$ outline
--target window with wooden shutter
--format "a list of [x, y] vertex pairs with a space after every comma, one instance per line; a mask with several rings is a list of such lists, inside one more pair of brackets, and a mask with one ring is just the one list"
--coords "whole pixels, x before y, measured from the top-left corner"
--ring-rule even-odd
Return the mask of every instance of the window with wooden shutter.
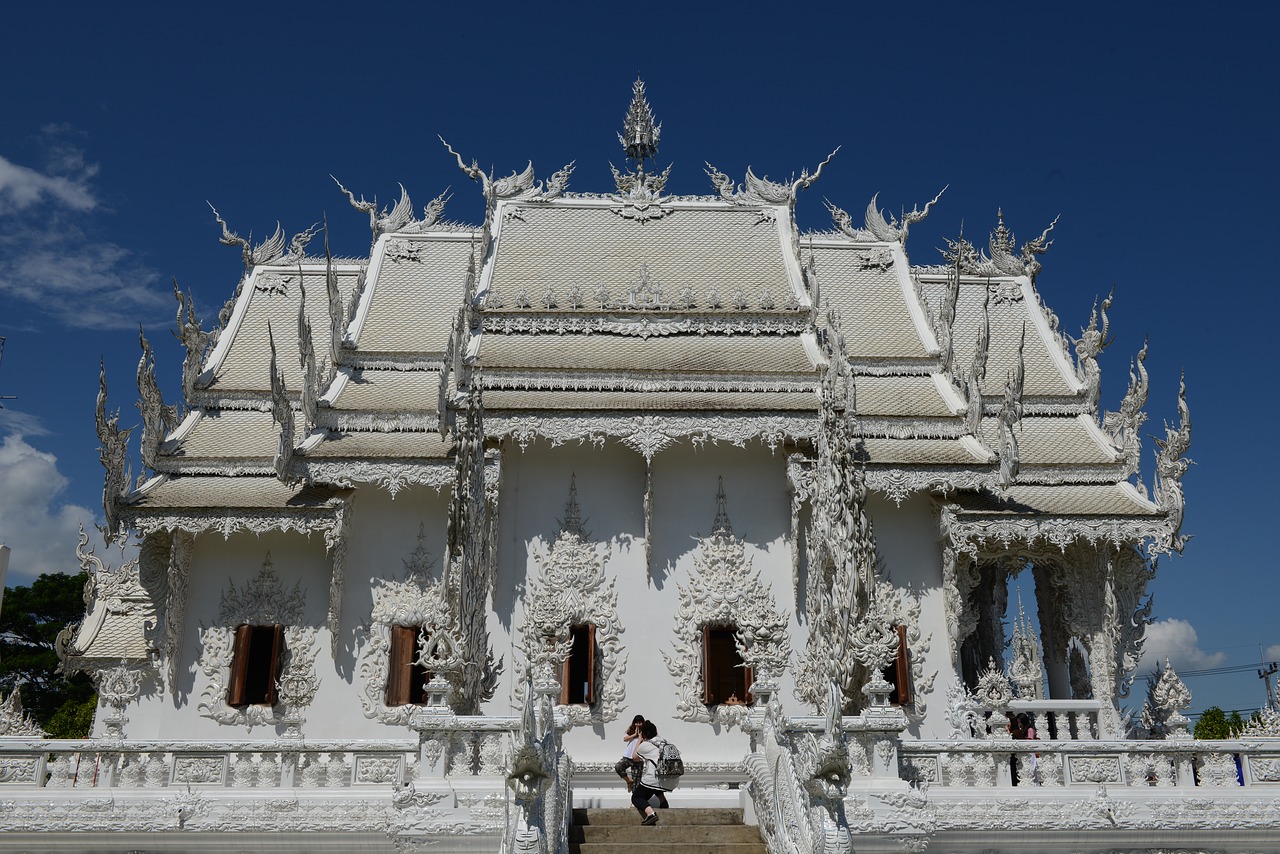
[[749, 689], [754, 680], [752, 669], [746, 666], [737, 648], [736, 627], [703, 625], [703, 654], [704, 702], [709, 706], [721, 704], [751, 704], [753, 700]]
[[416, 626], [397, 626], [391, 626], [390, 635], [389, 665], [386, 695], [386, 706], [391, 707], [412, 704], [423, 705], [427, 703], [426, 686], [432, 675], [417, 661], [419, 648], [429, 635], [427, 629]]
[[595, 658], [596, 648], [594, 624], [588, 623], [569, 627], [572, 644], [570, 653], [562, 665], [560, 701], [562, 705], [581, 704], [590, 706], [596, 701], [595, 666]]
[[259, 625], [240, 625], [235, 631], [230, 675], [226, 704], [235, 707], [250, 705], [275, 705], [278, 699], [278, 686], [280, 663], [284, 652], [283, 625]]
[[895, 660], [883, 670], [882, 675], [894, 688], [889, 697], [889, 703], [897, 705], [908, 705], [912, 702], [910, 676], [910, 663], [907, 636], [907, 626], [899, 624], [893, 627], [898, 636], [898, 646]]

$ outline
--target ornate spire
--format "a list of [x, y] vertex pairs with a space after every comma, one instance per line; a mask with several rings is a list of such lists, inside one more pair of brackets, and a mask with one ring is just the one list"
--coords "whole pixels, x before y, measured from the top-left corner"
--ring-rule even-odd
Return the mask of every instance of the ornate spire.
[[1024, 611], [1020, 587], [1018, 593], [1018, 615], [1014, 623], [1012, 642], [1013, 656], [1010, 675], [1017, 689], [1018, 696], [1023, 699], [1044, 699], [1042, 653], [1030, 620]]
[[577, 499], [576, 482], [576, 473], [571, 473], [571, 480], [568, 500], [565, 506], [565, 516], [560, 522], [562, 532], [574, 534], [581, 538], [585, 536], [582, 526], [582, 520]]
[[1025, 323], [1018, 348], [1018, 359], [1008, 376], [1004, 398], [999, 414], [999, 457], [1000, 467], [998, 482], [1002, 489], [1006, 489], [1016, 481], [1020, 466], [1019, 444], [1014, 431], [1020, 424], [1023, 412], [1023, 391], [1025, 376], [1024, 347], [1025, 343]]
[[661, 130], [661, 123], [655, 124], [653, 112], [647, 100], [644, 82], [638, 76], [633, 85], [633, 97], [624, 120], [623, 132], [618, 138], [626, 153], [627, 158], [636, 161], [638, 170], [642, 173], [644, 160], [654, 158], [658, 150]]
[[294, 445], [294, 413], [288, 398], [283, 372], [277, 368], [277, 351], [270, 322], [268, 320], [268, 332], [270, 352], [270, 371], [273, 419], [279, 430], [278, 446], [274, 459], [274, 466], [279, 480], [287, 484], [295, 481], [290, 471]]
[[717, 512], [713, 524], [712, 537], [729, 537], [733, 535], [731, 523], [726, 510], [726, 497], [723, 484], [723, 480], [721, 476], [718, 480], [718, 491], [716, 499], [717, 505]]
[[1191, 444], [1191, 421], [1186, 398], [1186, 384], [1184, 374], [1180, 379], [1180, 385], [1177, 402], [1179, 422], [1176, 428], [1165, 422], [1165, 438], [1153, 437], [1157, 447], [1156, 474], [1154, 494], [1157, 503], [1169, 519], [1169, 536], [1159, 549], [1166, 552], [1172, 549], [1180, 554], [1190, 537], [1181, 534], [1185, 502], [1181, 480], [1193, 462], [1185, 456]]

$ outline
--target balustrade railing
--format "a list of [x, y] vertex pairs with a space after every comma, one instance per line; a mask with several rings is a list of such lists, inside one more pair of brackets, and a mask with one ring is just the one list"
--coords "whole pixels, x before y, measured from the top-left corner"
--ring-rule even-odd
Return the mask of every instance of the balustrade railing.
[[488, 722], [482, 727], [429, 734], [427, 739], [323, 741], [284, 739], [249, 741], [149, 741], [51, 740], [16, 738], [0, 738], [0, 786], [64, 788], [152, 788], [194, 785], [236, 788], [347, 788], [399, 786], [417, 778], [424, 754], [436, 777], [461, 777], [505, 774], [504, 760], [509, 754], [517, 722]]
[[[1009, 705], [1009, 710], [1016, 713], [1026, 713], [1032, 718], [1039, 740], [1067, 741], [1097, 739], [1100, 735], [1099, 722], [1102, 705], [1099, 700], [1013, 700]], [[1002, 719], [1000, 725], [1005, 725]]]
[[913, 783], [950, 788], [1029, 786], [1054, 787], [1113, 785], [1128, 787], [1191, 788], [1224, 788], [1280, 784], [1280, 740], [1208, 741], [1197, 740], [1133, 741], [1016, 741], [1007, 739], [951, 741], [904, 741], [900, 748], [903, 777]]

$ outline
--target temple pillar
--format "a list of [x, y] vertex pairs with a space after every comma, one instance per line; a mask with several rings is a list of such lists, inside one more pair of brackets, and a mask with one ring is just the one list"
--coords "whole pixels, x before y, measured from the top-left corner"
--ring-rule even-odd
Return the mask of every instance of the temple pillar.
[[1038, 619], [1040, 624], [1042, 653], [1048, 684], [1048, 698], [1053, 699], [1065, 699], [1071, 696], [1068, 662], [1068, 644], [1070, 637], [1065, 624], [1065, 605], [1061, 575], [1065, 571], [1062, 567], [1037, 561], [1033, 568]]

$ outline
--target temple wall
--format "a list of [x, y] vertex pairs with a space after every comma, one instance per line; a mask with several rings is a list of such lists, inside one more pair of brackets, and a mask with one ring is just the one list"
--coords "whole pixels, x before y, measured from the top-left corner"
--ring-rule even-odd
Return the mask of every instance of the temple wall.
[[921, 635], [929, 641], [929, 648], [924, 659], [923, 674], [926, 680], [932, 674], [937, 674], [930, 692], [917, 694], [917, 703], [926, 706], [926, 720], [909, 728], [908, 734], [927, 738], [944, 737], [950, 734], [945, 715], [947, 689], [956, 680], [950, 662], [942, 584], [942, 565], [941, 542], [937, 516], [930, 496], [917, 494], [903, 501], [900, 506], [888, 499], [873, 495], [868, 502], [868, 510], [872, 518], [879, 553], [895, 586], [906, 589], [919, 596], [921, 604], [920, 625]]
[[[680, 744], [687, 759], [697, 762], [738, 761], [748, 743], [737, 729], [727, 738], [707, 739], [708, 725], [676, 719], [676, 688], [660, 652], [671, 652], [679, 584], [685, 583], [694, 567], [699, 538], [710, 534], [715, 516], [718, 479], [723, 475], [729, 516], [735, 533], [746, 541], [746, 555], [773, 590], [778, 609], [789, 615], [796, 633], [789, 552], [789, 504], [782, 451], [772, 456], [765, 447], [709, 446], [696, 450], [687, 445], [674, 445], [653, 457], [652, 575], [646, 572], [644, 533], [644, 460], [638, 453], [611, 441], [603, 449], [573, 445], [550, 448], [543, 442], [505, 453], [501, 521], [499, 598], [490, 625], [496, 647], [512, 613], [515, 633], [524, 625], [524, 605], [518, 596], [540, 571], [536, 555], [545, 555], [563, 518], [571, 474], [576, 474], [578, 499], [587, 536], [607, 549], [606, 576], [615, 580], [625, 662], [626, 697], [617, 719], [602, 726], [576, 728], [566, 736], [565, 743], [577, 762], [613, 762], [620, 754], [623, 734], [633, 714], [643, 714], [657, 724], [660, 732]], [[508, 656], [508, 668], [492, 710], [496, 712], [517, 707], [522, 695]]]
[[[703, 539], [712, 532], [719, 478], [723, 477], [727, 514], [751, 564], [789, 625], [794, 660], [805, 650], [806, 629], [791, 572], [790, 505], [783, 454], [753, 443], [747, 447], [674, 445], [653, 457], [652, 561], [647, 572], [644, 535], [645, 462], [640, 454], [614, 441], [601, 447], [534, 443], [522, 452], [517, 446], [504, 447], [498, 533], [498, 582], [488, 624], [492, 648], [505, 664], [495, 697], [483, 709], [490, 714], [515, 714], [524, 700], [517, 649], [525, 620], [525, 596], [559, 531], [573, 475], [585, 533], [607, 557], [604, 570], [617, 590], [626, 695], [616, 719], [602, 726], [577, 726], [565, 739], [577, 762], [616, 761], [626, 724], [636, 712], [647, 716], [695, 762], [736, 762], [747, 747], [747, 738], [735, 728], [726, 737], [706, 738], [724, 727], [678, 719], [676, 683], [660, 653], [672, 654], [680, 585], [688, 584]], [[218, 724], [198, 711], [208, 679], [200, 668], [200, 625], [218, 625], [221, 600], [231, 582], [240, 590], [259, 572], [268, 551], [287, 593], [299, 580], [306, 593], [306, 621], [317, 629], [319, 690], [305, 714], [303, 731], [308, 738], [405, 737], [409, 730], [366, 718], [360, 704], [360, 657], [373, 604], [372, 581], [380, 577], [401, 579], [422, 525], [433, 578], [440, 578], [446, 542], [449, 491], [407, 486], [394, 499], [384, 488], [358, 488], [351, 510], [341, 631], [335, 659], [326, 624], [331, 565], [321, 537], [293, 533], [202, 535], [195, 542], [179, 679], [180, 700], [176, 709], [169, 692], [151, 692], [129, 709], [128, 735], [134, 738], [225, 738], [273, 736], [284, 728]], [[918, 496], [898, 505], [874, 496], [869, 505], [880, 551], [894, 583], [921, 596], [923, 633], [930, 638], [923, 675], [939, 673], [931, 692], [921, 696], [931, 720], [911, 732], [924, 737], [946, 735], [942, 714], [951, 677], [941, 590], [941, 560], [935, 512], [928, 497]], [[811, 711], [794, 699], [794, 675], [788, 671], [780, 687], [785, 710], [795, 715]]]

